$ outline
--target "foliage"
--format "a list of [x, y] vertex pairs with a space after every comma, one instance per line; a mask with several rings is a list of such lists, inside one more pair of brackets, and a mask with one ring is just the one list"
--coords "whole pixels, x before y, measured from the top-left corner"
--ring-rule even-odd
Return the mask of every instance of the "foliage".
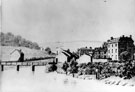
[[[68, 65], [68, 69], [64, 67], [65, 70], [70, 72], [71, 73], [78, 73], [78, 75], [94, 75], [92, 74], [96, 75], [97, 80], [98, 79], [102, 79], [112, 76], [116, 76], [126, 79], [132, 79], [130, 78], [135, 77], [135, 61], [132, 61], [130, 60], [123, 63], [113, 62], [96, 62], [85, 64], [81, 64], [78, 66], [73, 66], [75, 67], [69, 66]], [[62, 65], [65, 66], [65, 63]], [[74, 65], [76, 65], [75, 63]]]
[[131, 59], [131, 54], [127, 51], [125, 51], [121, 53], [120, 56], [120, 60], [123, 61], [127, 61]]
[[16, 36], [11, 33], [12, 32], [6, 33], [1, 32], [0, 35], [0, 40], [1, 44], [0, 45], [5, 46], [18, 46], [27, 47], [33, 49], [40, 49], [39, 45], [37, 43], [33, 42], [30, 41], [25, 39], [18, 35]]
[[50, 47], [46, 47], [45, 50], [48, 54], [49, 54], [53, 53], [51, 52], [51, 48]]

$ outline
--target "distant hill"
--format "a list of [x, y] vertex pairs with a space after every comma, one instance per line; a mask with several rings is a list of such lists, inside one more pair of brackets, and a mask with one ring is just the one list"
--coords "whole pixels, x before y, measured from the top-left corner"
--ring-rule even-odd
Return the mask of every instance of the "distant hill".
[[35, 49], [39, 50], [40, 49], [39, 45], [35, 42], [31, 42], [31, 41], [25, 39], [18, 35], [16, 36], [10, 32], [8, 33], [6, 33], [0, 32], [0, 45], [3, 46], [14, 46], [21, 47], [25, 47], [33, 49]]
[[92, 47], [93, 48], [102, 46], [103, 42], [97, 41], [75, 41], [73, 42], [52, 42], [44, 43], [44, 46], [46, 46], [50, 47], [53, 52], [56, 52], [56, 48], [70, 49], [72, 51], [77, 51], [78, 48], [85, 47], [89, 47], [87, 48]]

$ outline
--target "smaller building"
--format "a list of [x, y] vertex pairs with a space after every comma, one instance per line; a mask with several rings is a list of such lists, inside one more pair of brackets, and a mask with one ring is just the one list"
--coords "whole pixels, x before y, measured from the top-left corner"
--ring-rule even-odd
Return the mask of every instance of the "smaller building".
[[89, 47], [84, 47], [79, 49], [78, 50], [79, 56], [84, 55], [84, 54], [89, 55], [93, 53], [93, 51], [92, 47], [88, 48]]
[[107, 44], [108, 43], [104, 42], [101, 47], [98, 47], [94, 49], [94, 58], [97, 59], [106, 59], [107, 57]]
[[60, 53], [55, 57], [58, 58], [58, 62], [65, 63], [63, 62], [67, 61], [67, 56], [62, 53]]
[[80, 64], [83, 63], [87, 63], [91, 62], [91, 58], [93, 58], [88, 55], [84, 54], [82, 55], [81, 55], [79, 59], [76, 61]]
[[96, 59], [106, 59], [107, 57], [107, 49], [103, 47], [98, 47], [94, 49], [94, 53], [93, 57]]
[[10, 61], [18, 61], [20, 56], [20, 53], [17, 51], [14, 52], [14, 53], [10, 55]]

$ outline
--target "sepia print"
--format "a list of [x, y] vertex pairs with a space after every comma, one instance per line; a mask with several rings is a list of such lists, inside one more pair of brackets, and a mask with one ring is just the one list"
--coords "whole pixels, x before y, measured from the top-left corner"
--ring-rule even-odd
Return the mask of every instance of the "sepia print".
[[135, 0], [0, 0], [0, 92], [135, 92], [135, 25]]

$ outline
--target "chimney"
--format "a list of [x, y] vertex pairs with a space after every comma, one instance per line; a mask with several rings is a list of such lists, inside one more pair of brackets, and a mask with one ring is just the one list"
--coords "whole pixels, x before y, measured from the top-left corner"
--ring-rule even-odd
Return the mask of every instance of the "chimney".
[[107, 40], [108, 43], [110, 40]]
[[111, 37], [111, 40], [113, 40], [113, 37]]
[[89, 48], [92, 49], [92, 47]]
[[132, 35], [130, 35], [130, 38], [132, 38]]
[[123, 38], [126, 36], [122, 35]]

